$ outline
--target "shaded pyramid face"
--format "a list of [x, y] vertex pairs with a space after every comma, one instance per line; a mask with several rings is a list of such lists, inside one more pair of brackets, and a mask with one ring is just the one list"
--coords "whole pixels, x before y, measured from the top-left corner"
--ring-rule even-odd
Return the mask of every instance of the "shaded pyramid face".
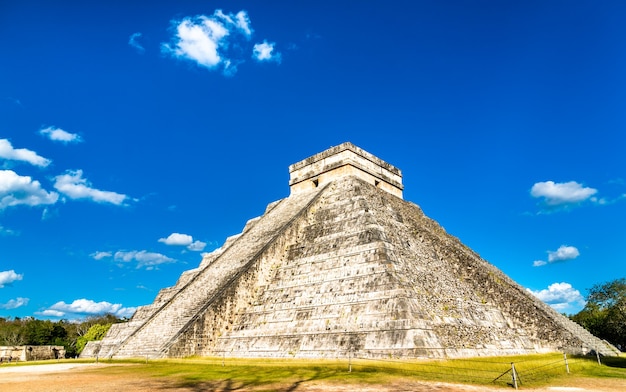
[[97, 353], [102, 357], [174, 356], [301, 357], [333, 357], [353, 355], [372, 358], [405, 357], [455, 357], [514, 354], [562, 350], [584, 352], [592, 349], [607, 353], [610, 348], [575, 324], [535, 298], [424, 215], [419, 207], [402, 199], [400, 171], [347, 142], [292, 166], [291, 196], [269, 205], [263, 216], [250, 220], [240, 235], [227, 240], [223, 247], [206, 256], [199, 268], [184, 273], [175, 286], [161, 291], [153, 304], [140, 308], [128, 323], [115, 325], [99, 346], [89, 344], [83, 356]]

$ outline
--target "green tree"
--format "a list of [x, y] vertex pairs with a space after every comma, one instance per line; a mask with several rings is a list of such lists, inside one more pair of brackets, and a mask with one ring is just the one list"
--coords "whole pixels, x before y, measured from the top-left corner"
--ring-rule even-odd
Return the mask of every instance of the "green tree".
[[110, 328], [112, 324], [108, 323], [106, 324], [96, 324], [92, 325], [86, 333], [82, 336], [78, 337], [76, 344], [76, 349], [79, 354], [84, 348], [88, 341], [102, 340]]
[[0, 318], [0, 345], [9, 346], [17, 346], [25, 344], [25, 338], [20, 324], [19, 323], [19, 319], [15, 320], [11, 320]]
[[590, 289], [585, 308], [580, 312], [571, 318], [578, 323], [598, 337], [606, 340], [619, 347], [623, 350], [626, 349], [626, 278], [621, 278], [602, 284], [596, 284]]
[[49, 320], [40, 320], [31, 317], [23, 319], [23, 329], [25, 334], [26, 340], [25, 344], [30, 345], [49, 345], [52, 340], [52, 332], [54, 327], [53, 323]]
[[32, 317], [9, 319], [0, 317], [0, 346], [5, 345], [9, 346], [32, 345], [55, 345], [64, 346], [68, 357], [74, 357], [80, 352], [77, 346], [78, 341], [83, 337], [80, 349], [81, 351], [88, 340], [97, 340], [102, 338], [108, 329], [96, 328], [88, 335], [91, 328], [97, 325], [104, 326], [123, 321], [127, 321], [110, 314], [89, 317], [79, 322], [63, 320], [57, 321], [43, 320], [39, 320]]

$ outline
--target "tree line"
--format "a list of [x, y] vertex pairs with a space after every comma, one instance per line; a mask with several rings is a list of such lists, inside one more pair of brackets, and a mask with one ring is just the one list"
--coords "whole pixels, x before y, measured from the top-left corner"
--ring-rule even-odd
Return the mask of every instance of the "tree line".
[[596, 336], [611, 343], [622, 351], [626, 350], [626, 279], [622, 278], [601, 284], [594, 285], [589, 291], [584, 309], [575, 315], [571, 316], [571, 319], [579, 324]]
[[49, 320], [41, 320], [31, 317], [9, 319], [0, 317], [0, 346], [47, 345], [53, 345], [64, 346], [66, 353], [66, 357], [75, 357], [81, 352], [88, 340], [98, 340], [102, 339], [112, 324], [127, 321], [110, 314], [98, 316], [93, 316], [79, 322], [73, 322], [66, 320], [53, 321]]

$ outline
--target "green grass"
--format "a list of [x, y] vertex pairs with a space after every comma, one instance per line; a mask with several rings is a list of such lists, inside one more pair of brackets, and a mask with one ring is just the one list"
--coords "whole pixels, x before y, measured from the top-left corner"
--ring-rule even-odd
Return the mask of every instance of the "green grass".
[[507, 388], [512, 381], [510, 363], [515, 363], [520, 387], [531, 388], [552, 385], [570, 385], [579, 379], [626, 378], [626, 357], [603, 358], [603, 366], [598, 365], [596, 358], [582, 357], [568, 357], [570, 375], [566, 371], [563, 354], [546, 354], [503, 357], [492, 357], [446, 360], [370, 360], [360, 359], [352, 360], [352, 372], [348, 372], [349, 364], [347, 359], [333, 360], [200, 358], [126, 361], [106, 360], [101, 362], [114, 365], [131, 363], [136, 366], [108, 366], [94, 370], [110, 374], [164, 378], [178, 386], [202, 389], [240, 390], [252, 389], [260, 391], [295, 390], [300, 383], [319, 383], [361, 385], [379, 385], [398, 384], [422, 380], [481, 385]]

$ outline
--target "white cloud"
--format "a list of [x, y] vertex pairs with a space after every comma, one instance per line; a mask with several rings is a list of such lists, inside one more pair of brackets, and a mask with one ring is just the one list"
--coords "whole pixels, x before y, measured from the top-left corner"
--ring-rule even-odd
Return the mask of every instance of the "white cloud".
[[555, 263], [555, 262], [571, 260], [577, 258], [580, 254], [579, 250], [573, 246], [562, 245], [555, 251], [547, 251], [548, 255], [548, 261], [540, 260], [536, 260], [532, 263], [534, 267], [538, 267], [546, 265], [549, 263]]
[[0, 170], [0, 210], [13, 206], [22, 205], [35, 206], [53, 204], [57, 202], [59, 195], [55, 192], [48, 192], [41, 188], [40, 182], [32, 179], [30, 176], [21, 176], [11, 170]]
[[166, 238], [162, 238], [157, 241], [160, 242], [167, 244], [165, 245], [176, 245], [185, 246], [190, 245], [193, 241], [193, 237], [189, 235], [185, 234], [176, 233], [172, 233]]
[[15, 230], [9, 229], [1, 225], [0, 226], [0, 235], [18, 235], [18, 231], [17, 233]]
[[261, 43], [255, 44], [253, 48], [253, 58], [259, 61], [274, 61], [280, 63], [281, 59], [281, 54], [277, 52], [274, 52], [275, 43], [268, 43], [266, 40]]
[[58, 191], [72, 199], [88, 199], [95, 202], [102, 203], [108, 203], [116, 205], [122, 205], [129, 197], [125, 195], [109, 191], [104, 191], [92, 188], [90, 183], [86, 179], [82, 178], [83, 174], [82, 170], [68, 170], [65, 174], [59, 175], [55, 177], [55, 182], [54, 186]]
[[96, 315], [109, 313], [121, 317], [129, 317], [135, 312], [136, 308], [133, 307], [125, 308], [120, 304], [114, 304], [104, 301], [100, 302], [84, 299], [78, 299], [69, 304], [62, 301], [56, 303], [49, 308], [39, 313], [39, 314], [58, 317], [62, 317], [69, 313], [70, 314], [87, 315]]
[[46, 309], [46, 310], [39, 312], [35, 312], [35, 314], [43, 316], [58, 317], [62, 317], [66, 314], [63, 312], [59, 311], [50, 309]]
[[53, 141], [59, 141], [65, 143], [75, 143], [82, 142], [82, 138], [77, 134], [70, 133], [62, 129], [55, 127], [49, 127], [40, 130], [39, 133]]
[[548, 262], [552, 263], [552, 262], [569, 260], [574, 259], [580, 255], [579, 251], [576, 247], [570, 246], [562, 245], [555, 251], [548, 251]]
[[239, 11], [236, 15], [237, 22], [236, 23], [237, 27], [244, 32], [245, 35], [249, 37], [252, 35], [253, 31], [250, 25], [251, 23], [250, 19], [245, 11]]
[[22, 274], [18, 274], [13, 270], [7, 270], [9, 271], [4, 271], [0, 272], [0, 288], [3, 288], [4, 286], [23, 279], [23, 275]]
[[[253, 33], [250, 20], [246, 11], [240, 11], [235, 14], [226, 14], [218, 8], [211, 16], [201, 15], [193, 17], [186, 17], [181, 20], [172, 21], [174, 33], [169, 43], [162, 43], [162, 52], [176, 58], [191, 61], [202, 67], [210, 69], [221, 69], [224, 75], [231, 76], [237, 72], [238, 65], [246, 61], [242, 54], [249, 46], [248, 42]], [[280, 53], [273, 53], [274, 43], [264, 43], [255, 45], [253, 57], [260, 61], [273, 61], [280, 62]]]
[[0, 158], [17, 161], [21, 161], [29, 163], [36, 166], [43, 167], [48, 166], [52, 161], [40, 156], [33, 151], [26, 149], [21, 148], [17, 149], [13, 148], [12, 144], [6, 139], [0, 139]]
[[139, 53], [143, 53], [145, 52], [145, 48], [139, 43], [139, 39], [142, 37], [142, 33], [136, 32], [138, 33], [133, 33], [129, 38], [128, 44], [132, 47], [136, 49]]
[[246, 11], [239, 11], [236, 15], [230, 14], [225, 14], [219, 9], [215, 11], [214, 16], [226, 22], [226, 25], [233, 26], [238, 30], [245, 36], [249, 38], [252, 35], [253, 31], [250, 25], [251, 23]]
[[90, 255], [93, 259], [98, 260], [109, 257], [112, 257], [112, 253], [110, 252], [96, 251], [98, 252], [95, 252]]
[[137, 309], [137, 307], [125, 307], [127, 308], [122, 308], [118, 311], [116, 315], [119, 317], [130, 319], [133, 316]]
[[199, 16], [195, 18], [186, 18], [179, 22], [176, 28], [176, 35], [174, 44], [164, 44], [162, 47], [164, 52], [170, 54], [174, 57], [194, 61], [200, 66], [208, 68], [215, 68], [222, 60], [218, 49], [222, 42], [223, 38], [229, 34], [225, 26], [214, 19], [209, 18], [205, 16]]
[[187, 234], [176, 233], [172, 233], [166, 238], [161, 238], [157, 241], [167, 244], [165, 245], [185, 246], [192, 251], [201, 251], [205, 248], [207, 244], [201, 241], [194, 241], [192, 236]]
[[52, 209], [48, 207], [45, 207], [42, 212], [42, 218], [41, 216], [42, 221], [48, 220], [58, 216], [58, 210]]
[[579, 291], [573, 288], [571, 284], [563, 282], [559, 283], [553, 283], [546, 289], [535, 291], [528, 289], [526, 290], [558, 311], [564, 311], [576, 307], [581, 307], [585, 305], [585, 301], [584, 298]]
[[200, 241], [194, 241], [194, 242], [188, 245], [187, 248], [188, 249], [192, 251], [202, 251], [206, 247], [207, 243]]
[[0, 309], [5, 309], [9, 310], [18, 308], [27, 305], [29, 301], [29, 298], [25, 298], [19, 297], [18, 298], [9, 300], [7, 303], [1, 304], [0, 305]]
[[536, 198], [543, 198], [546, 205], [551, 206], [555, 206], [580, 203], [590, 198], [598, 192], [596, 189], [588, 187], [583, 187], [583, 185], [573, 181], [562, 183], [556, 183], [552, 181], [535, 183], [531, 189], [531, 195]]
[[133, 261], [137, 263], [137, 268], [141, 268], [154, 269], [155, 266], [166, 263], [171, 263], [176, 261], [171, 258], [159, 253], [149, 252], [145, 250], [138, 251], [119, 251], [114, 254], [114, 259], [117, 261], [126, 263], [133, 262]]

